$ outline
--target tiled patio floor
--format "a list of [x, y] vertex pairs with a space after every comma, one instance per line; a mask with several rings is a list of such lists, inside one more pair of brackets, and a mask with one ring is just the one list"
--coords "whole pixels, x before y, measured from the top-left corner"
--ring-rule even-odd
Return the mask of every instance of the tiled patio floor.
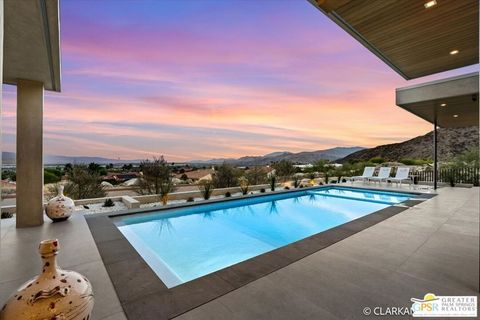
[[[409, 209], [335, 244], [182, 315], [176, 319], [360, 319], [363, 307], [386, 306], [410, 306], [410, 297], [420, 298], [429, 291], [439, 295], [478, 295], [479, 285], [479, 188], [441, 188], [438, 196]], [[0, 303], [4, 302], [13, 289], [40, 271], [40, 262], [36, 250], [39, 240], [53, 237], [60, 238], [62, 249], [58, 257], [60, 266], [78, 271], [86, 275], [94, 286], [95, 298], [94, 319], [125, 319], [119, 302], [84, 218], [78, 215], [63, 223], [53, 224], [47, 222], [42, 227], [26, 229], [15, 229], [13, 219], [2, 220], [0, 255]]]

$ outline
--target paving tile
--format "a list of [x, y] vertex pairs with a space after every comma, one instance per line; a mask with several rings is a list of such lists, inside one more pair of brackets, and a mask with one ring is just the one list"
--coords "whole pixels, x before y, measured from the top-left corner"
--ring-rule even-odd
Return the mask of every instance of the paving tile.
[[137, 252], [125, 238], [120, 239], [102, 242], [97, 244], [98, 249], [101, 253], [101, 258], [105, 264], [110, 264], [136, 257], [139, 256]]
[[441, 281], [446, 286], [460, 289], [464, 288], [478, 291], [479, 287], [479, 262], [478, 257], [463, 257], [459, 260], [458, 256], [446, 254], [438, 251], [430, 252], [423, 250], [411, 256], [397, 271], [419, 278], [430, 281]]
[[103, 264], [100, 260], [95, 262], [91, 262], [75, 266], [71, 269], [87, 277], [92, 285], [95, 303], [92, 315], [93, 319], [101, 319], [119, 312], [123, 312], [122, 308], [114, 288], [110, 280]]
[[223, 320], [227, 319], [234, 320], [240, 319], [234, 314], [226, 307], [222, 304], [216, 301], [207, 304], [205, 304], [199, 307], [181, 315], [173, 319], [180, 320]]
[[441, 226], [440, 231], [446, 231], [452, 233], [456, 233], [468, 235], [478, 237], [479, 233], [479, 223], [470, 221], [465, 221], [454, 219], [449, 219], [445, 224]]
[[295, 289], [285, 285], [285, 282], [278, 282], [275, 276], [263, 278], [248, 285], [233, 292], [217, 299], [221, 303], [227, 307], [236, 318], [241, 319], [338, 319], [322, 307], [322, 303], [321, 299], [315, 299], [316, 294], [308, 297]]
[[176, 303], [172, 297], [172, 296], [167, 293], [157, 292], [150, 295], [148, 299], [142, 298], [124, 303], [123, 306], [125, 312], [128, 316], [129, 319], [156, 320], [165, 320], [169, 318], [169, 315], [173, 313], [175, 308], [179, 308], [174, 304]]
[[127, 320], [127, 318], [123, 311], [108, 316], [103, 318], [96, 318], [93, 314], [92, 316], [92, 320]]
[[[141, 259], [124, 259], [106, 266], [112, 282], [116, 289], [120, 301], [123, 302], [135, 300], [166, 288], [163, 284], [153, 272], [147, 264]], [[147, 279], [146, 275], [150, 275]]]

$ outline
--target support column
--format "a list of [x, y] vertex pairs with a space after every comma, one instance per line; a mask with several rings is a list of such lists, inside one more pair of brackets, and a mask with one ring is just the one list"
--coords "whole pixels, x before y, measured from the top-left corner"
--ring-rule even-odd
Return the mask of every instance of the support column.
[[433, 179], [434, 185], [434, 190], [438, 189], [437, 188], [437, 179], [438, 177], [437, 168], [438, 170], [437, 165], [438, 160], [437, 157], [437, 144], [438, 140], [437, 133], [437, 122], [435, 118], [434, 125], [433, 140], [434, 166], [434, 175]]
[[18, 80], [17, 85], [17, 114], [16, 169], [16, 228], [36, 226], [43, 224], [43, 112], [43, 84], [39, 82], [26, 80]]

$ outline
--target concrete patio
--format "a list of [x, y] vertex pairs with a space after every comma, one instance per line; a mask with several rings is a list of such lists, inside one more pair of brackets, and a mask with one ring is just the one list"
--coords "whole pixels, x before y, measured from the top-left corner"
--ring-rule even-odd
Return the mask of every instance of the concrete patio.
[[[411, 297], [420, 298], [429, 291], [439, 295], [479, 295], [479, 188], [440, 188], [438, 196], [409, 209], [322, 250], [177, 317], [179, 319], [293, 319], [356, 319], [362, 317], [362, 311], [364, 307], [387, 306], [409, 307]], [[36, 251], [39, 240], [54, 237], [60, 239], [59, 265], [66, 269], [73, 269], [86, 275], [92, 281], [96, 302], [92, 319], [126, 319], [122, 308], [83, 216], [78, 214], [66, 222], [54, 224], [48, 223], [38, 227], [23, 229], [16, 229], [14, 219], [1, 219], [1, 241], [0, 262], [2, 269], [0, 276], [0, 303], [4, 302], [15, 288], [40, 271], [40, 260]], [[124, 275], [133, 278], [134, 274]]]

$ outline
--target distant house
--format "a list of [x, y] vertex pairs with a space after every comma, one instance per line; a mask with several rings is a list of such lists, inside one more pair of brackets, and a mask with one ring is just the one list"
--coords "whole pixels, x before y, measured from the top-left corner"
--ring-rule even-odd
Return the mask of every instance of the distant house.
[[294, 168], [298, 168], [303, 170], [304, 169], [312, 168], [314, 166], [311, 164], [294, 164], [293, 166]]
[[174, 176], [180, 179], [182, 175], [186, 175], [188, 179], [192, 180], [193, 181], [212, 180], [213, 175], [214, 171], [213, 169], [198, 169], [200, 170], [186, 171], [182, 174], [178, 174]]
[[138, 178], [139, 177], [139, 173], [133, 172], [131, 173], [108, 173], [107, 175], [103, 177], [103, 181], [118, 183], [121, 183], [129, 180]]

